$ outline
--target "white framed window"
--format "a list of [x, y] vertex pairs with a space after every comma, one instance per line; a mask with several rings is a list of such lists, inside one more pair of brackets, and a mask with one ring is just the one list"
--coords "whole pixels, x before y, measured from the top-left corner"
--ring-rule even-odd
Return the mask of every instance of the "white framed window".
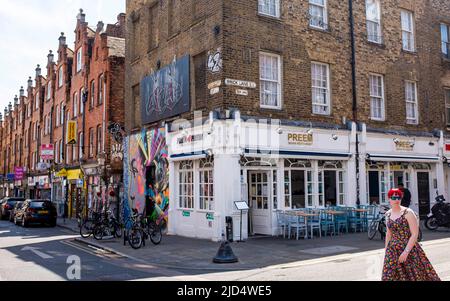
[[59, 105], [57, 105], [55, 110], [56, 112], [56, 122], [55, 126], [58, 127], [60, 124], [60, 112]]
[[414, 26], [414, 17], [412, 12], [405, 10], [401, 10], [401, 16], [402, 36], [402, 40], [403, 50], [410, 51], [415, 51], [415, 47]]
[[30, 100], [29, 104], [28, 102], [27, 111], [27, 116], [28, 118], [31, 117], [32, 105], [32, 101]]
[[58, 71], [58, 87], [62, 87], [64, 80], [64, 78], [63, 67], [61, 66]]
[[97, 147], [97, 155], [101, 153], [102, 151], [102, 126], [100, 125], [98, 126], [97, 127], [97, 143], [96, 141]]
[[327, 4], [327, 0], [309, 0], [309, 2], [310, 26], [326, 30], [327, 28], [328, 30]]
[[311, 70], [312, 78], [312, 96], [313, 114], [330, 115], [331, 113], [330, 88], [329, 64], [314, 62], [313, 61]]
[[366, 0], [366, 21], [367, 29], [368, 41], [381, 44], [382, 42], [381, 19], [381, 7], [380, 0]]
[[85, 105], [84, 102], [84, 97], [85, 91], [84, 86], [80, 91], [80, 115], [84, 114], [84, 108], [85, 110], [84, 105]]
[[450, 128], [450, 88], [446, 88], [445, 90], [444, 88], [445, 97], [446, 115], [446, 124], [447, 128]]
[[83, 156], [84, 139], [83, 132], [79, 132], [78, 139], [79, 139], [78, 143], [79, 147], [79, 159], [81, 160]]
[[91, 159], [94, 155], [94, 130], [95, 129], [91, 128], [89, 130], [89, 156]]
[[40, 106], [39, 101], [40, 103], [39, 97], [40, 99], [39, 94], [39, 92], [37, 92], [35, 96], [35, 110], [38, 110], [39, 108], [39, 104]]
[[47, 85], [47, 100], [50, 100], [51, 99], [52, 87], [52, 83], [50, 80]]
[[193, 161], [183, 161], [179, 163], [179, 167], [178, 178], [179, 183], [178, 187], [179, 189], [178, 193], [179, 197], [179, 209], [194, 209], [194, 170]]
[[59, 142], [56, 142], [54, 146], [55, 150], [55, 163], [59, 163]]
[[418, 124], [418, 109], [417, 88], [417, 82], [407, 81], [405, 83], [406, 108], [406, 115], [407, 123], [410, 124]]
[[205, 159], [200, 161], [199, 174], [199, 210], [215, 210], [214, 201], [214, 185], [213, 170], [214, 164]]
[[77, 152], [77, 148], [74, 144], [74, 146], [72, 146], [72, 162], [78, 161], [76, 160], [78, 159]]
[[90, 100], [90, 108], [93, 108], [95, 103], [95, 81], [94, 79], [91, 83]]
[[450, 26], [446, 24], [441, 24], [441, 45], [442, 53], [446, 58], [450, 58]]
[[60, 140], [59, 143], [60, 147], [59, 145], [59, 158], [60, 158], [59, 162], [62, 163], [64, 158], [63, 159], [64, 155], [64, 151], [63, 140]]
[[99, 87], [98, 96], [98, 105], [101, 105], [103, 103], [104, 91], [105, 84], [104, 79], [104, 75], [101, 75], [99, 79], [99, 84], [98, 82]]
[[82, 52], [83, 48], [81, 47], [80, 47], [77, 52], [77, 72], [80, 72], [82, 69]]
[[374, 74], [370, 74], [369, 77], [370, 102], [370, 115], [371, 119], [381, 121], [385, 120], [385, 107], [384, 78], [382, 75]]
[[48, 118], [46, 115], [44, 118], [45, 123], [44, 121], [45, 124], [44, 125], [44, 135], [47, 135], [48, 127]]
[[78, 115], [78, 94], [79, 93], [75, 92], [73, 98], [73, 116], [75, 119]]
[[345, 190], [346, 185], [345, 176], [345, 172], [343, 171], [338, 171], [338, 204], [339, 206], [343, 206], [345, 205], [346, 189]]
[[266, 53], [260, 53], [260, 106], [263, 108], [281, 109], [281, 100], [282, 96], [281, 87], [281, 57], [278, 55]]
[[60, 117], [61, 125], [64, 125], [65, 115], [65, 106], [61, 105], [61, 109], [60, 107], [61, 110], [60, 115], [61, 115]]
[[272, 16], [273, 17], [280, 18], [280, 0], [258, 0], [258, 13], [264, 15]]

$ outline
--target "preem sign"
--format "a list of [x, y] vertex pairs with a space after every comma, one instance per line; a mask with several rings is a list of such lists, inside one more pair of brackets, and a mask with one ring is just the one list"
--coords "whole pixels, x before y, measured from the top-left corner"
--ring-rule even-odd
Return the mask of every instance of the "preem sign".
[[313, 134], [301, 133], [288, 133], [288, 143], [294, 145], [312, 145], [313, 143]]

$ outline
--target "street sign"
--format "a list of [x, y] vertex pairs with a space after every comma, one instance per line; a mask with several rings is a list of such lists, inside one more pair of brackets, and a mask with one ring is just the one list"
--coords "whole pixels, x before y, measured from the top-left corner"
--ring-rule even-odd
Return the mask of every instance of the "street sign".
[[14, 180], [19, 181], [23, 180], [24, 176], [24, 173], [25, 171], [23, 167], [15, 167], [15, 176]]
[[237, 89], [236, 92], [237, 95], [244, 96], [248, 96], [248, 90], [242, 89]]
[[44, 160], [53, 160], [54, 158], [54, 146], [51, 144], [45, 144], [41, 146], [41, 159]]
[[246, 81], [231, 79], [227, 79], [226, 78], [225, 83], [227, 86], [236, 86], [240, 87], [245, 88], [255, 89], [257, 86], [255, 82]]
[[50, 168], [50, 164], [42, 162], [38, 162], [40, 163], [37, 163], [37, 170], [42, 171], [48, 170]]
[[75, 121], [69, 121], [67, 127], [67, 144], [73, 144], [71, 145], [77, 144], [77, 122]]

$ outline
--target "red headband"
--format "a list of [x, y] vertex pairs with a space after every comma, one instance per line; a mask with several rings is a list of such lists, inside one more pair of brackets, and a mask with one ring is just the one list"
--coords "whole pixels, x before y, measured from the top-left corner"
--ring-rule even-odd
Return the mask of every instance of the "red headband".
[[396, 196], [402, 198], [403, 198], [403, 192], [401, 190], [397, 189], [391, 189], [388, 193], [388, 198], [390, 199], [394, 196]]

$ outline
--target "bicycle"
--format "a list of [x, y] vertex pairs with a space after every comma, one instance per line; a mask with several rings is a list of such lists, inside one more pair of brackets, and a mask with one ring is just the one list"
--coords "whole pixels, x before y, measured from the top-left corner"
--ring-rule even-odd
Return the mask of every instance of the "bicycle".
[[122, 226], [119, 223], [114, 216], [111, 211], [107, 211], [107, 216], [102, 220], [95, 224], [93, 231], [94, 238], [97, 240], [102, 240], [106, 235], [106, 237], [110, 237], [121, 238], [123, 234], [122, 230]]
[[[81, 223], [80, 228], [80, 233], [81, 237], [85, 238], [89, 238], [93, 233], [95, 226], [100, 222], [102, 217], [101, 214], [94, 211], [91, 211], [90, 213], [86, 219]], [[91, 217], [89, 217], [90, 214]]]
[[[373, 240], [378, 232], [381, 234], [381, 240], [385, 240], [386, 238], [387, 229], [386, 222], [386, 212], [390, 210], [390, 207], [386, 206], [387, 205], [383, 205], [379, 208], [381, 208], [378, 213], [378, 217], [374, 220], [370, 224], [368, 232], [368, 236], [369, 240]], [[419, 226], [419, 229], [418, 242], [421, 242], [423, 238], [423, 233]], [[383, 212], [380, 210], [384, 210]]]
[[137, 209], [133, 209], [133, 215], [128, 218], [127, 219], [124, 224], [125, 229], [124, 234], [124, 244], [125, 246], [127, 241], [133, 249], [138, 249], [142, 246], [144, 238], [143, 232], [141, 226], [140, 226], [138, 210]]
[[150, 217], [143, 217], [143, 215], [140, 215], [140, 219], [142, 230], [143, 228], [144, 236], [143, 244], [145, 247], [145, 240], [149, 238], [154, 245], [159, 245], [162, 241], [162, 231], [155, 221], [150, 219]]

